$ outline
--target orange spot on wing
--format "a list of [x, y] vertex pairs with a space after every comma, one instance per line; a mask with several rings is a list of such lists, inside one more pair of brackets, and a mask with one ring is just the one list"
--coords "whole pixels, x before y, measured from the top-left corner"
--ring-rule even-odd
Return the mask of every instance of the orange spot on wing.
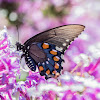
[[43, 66], [39, 66], [39, 70], [40, 72], [44, 70]]
[[54, 74], [56, 74], [56, 71], [51, 72]]
[[54, 69], [59, 69], [59, 64], [57, 62], [54, 67], [56, 68]]
[[53, 57], [54, 61], [59, 61], [60, 58], [57, 56], [55, 56]]
[[50, 70], [49, 69], [45, 72], [49, 75], [50, 74]]
[[48, 49], [49, 48], [49, 44], [47, 43], [43, 43], [42, 47], [44, 48], [42, 49]]
[[55, 50], [51, 50], [50, 53], [54, 55], [57, 55], [57, 51]]

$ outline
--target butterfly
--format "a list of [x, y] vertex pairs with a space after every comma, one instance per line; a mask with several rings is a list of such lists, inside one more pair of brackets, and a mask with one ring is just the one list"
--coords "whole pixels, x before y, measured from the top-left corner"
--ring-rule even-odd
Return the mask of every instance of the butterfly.
[[51, 77], [55, 77], [56, 79], [61, 73], [62, 68], [63, 70], [62, 63], [65, 60], [61, 57], [64, 55], [65, 49], [66, 51], [68, 47], [73, 40], [83, 31], [85, 27], [84, 25], [74, 24], [69, 24], [71, 25], [66, 25], [53, 28], [46, 31], [40, 33], [27, 40], [22, 46], [22, 44], [18, 42], [16, 43], [17, 49], [17, 51], [22, 50], [23, 52], [21, 58], [25, 57], [25, 61], [27, 65], [30, 69], [31, 71], [35, 71], [36, 70], [36, 66], [38, 66], [39, 72], [41, 76], [45, 76], [45, 79], [47, 79]]

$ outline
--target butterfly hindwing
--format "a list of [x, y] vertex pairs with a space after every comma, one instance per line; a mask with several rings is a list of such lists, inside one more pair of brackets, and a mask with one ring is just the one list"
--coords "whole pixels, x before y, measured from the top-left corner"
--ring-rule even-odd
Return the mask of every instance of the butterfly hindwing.
[[[33, 58], [37, 64], [40, 74], [41, 75], [43, 76], [44, 75], [47, 77], [51, 75], [54, 76], [56, 76], [54, 75], [58, 72], [59, 74], [62, 68], [61, 63], [63, 60], [61, 57], [62, 52], [61, 54], [61, 52], [56, 50], [55, 45], [49, 44], [51, 43], [47, 43], [41, 42], [43, 43], [35, 43], [31, 45], [33, 46], [30, 46], [29, 53], [32, 58], [33, 56]], [[33, 55], [35, 55], [36, 58], [35, 59]], [[32, 53], [30, 53], [31, 51], [32, 49]], [[42, 59], [46, 58], [45, 59], [45, 60]]]
[[51, 76], [54, 77], [55, 77], [55, 74], [58, 73], [60, 74], [62, 68], [61, 64], [63, 61], [63, 59], [61, 57], [62, 52], [61, 52], [57, 50], [56, 51], [55, 45], [48, 43], [43, 42], [41, 43], [32, 43], [30, 46], [26, 51], [26, 55], [21, 56], [24, 57], [25, 57], [26, 64], [27, 64], [30, 69], [30, 70], [35, 71], [36, 69], [36, 65], [37, 65], [41, 76], [45, 76], [46, 79], [50, 78]]

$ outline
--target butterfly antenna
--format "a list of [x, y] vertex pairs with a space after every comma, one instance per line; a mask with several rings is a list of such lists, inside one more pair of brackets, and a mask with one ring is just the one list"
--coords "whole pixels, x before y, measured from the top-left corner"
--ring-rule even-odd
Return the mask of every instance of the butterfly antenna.
[[16, 25], [18, 36], [18, 43], [19, 41], [19, 32], [18, 25]]

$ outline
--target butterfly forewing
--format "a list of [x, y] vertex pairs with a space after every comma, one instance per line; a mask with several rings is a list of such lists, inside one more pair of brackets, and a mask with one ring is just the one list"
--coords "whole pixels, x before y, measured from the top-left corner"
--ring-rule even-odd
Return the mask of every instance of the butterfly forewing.
[[65, 51], [66, 49], [66, 48], [69, 44], [70, 42], [74, 40], [74, 38], [75, 38], [84, 30], [85, 26], [76, 24], [72, 25], [66, 25], [58, 27], [48, 30], [36, 35], [36, 36], [33, 37], [28, 40], [24, 43], [25, 45], [26, 46], [27, 46], [34, 42], [47, 42], [55, 45], [59, 47], [62, 47]]
[[71, 43], [70, 42], [74, 40], [74, 38], [75, 38], [84, 30], [84, 26], [80, 25], [70, 25], [61, 27], [55, 29], [54, 31], [56, 35], [56, 36], [45, 41], [53, 44], [54, 44], [59, 47], [62, 47], [64, 51], [65, 49], [66, 51], [67, 46]]

